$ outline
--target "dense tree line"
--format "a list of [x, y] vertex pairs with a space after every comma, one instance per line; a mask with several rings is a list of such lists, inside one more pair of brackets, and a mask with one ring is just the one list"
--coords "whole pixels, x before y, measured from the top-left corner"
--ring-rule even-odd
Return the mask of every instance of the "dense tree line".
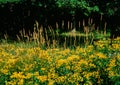
[[[56, 23], [56, 21], [59, 25], [59, 29], [62, 31], [66, 31], [68, 30], [67, 28], [66, 30], [68, 21], [72, 22], [73, 24], [73, 30], [74, 28], [77, 30], [82, 29], [82, 23], [81, 25], [80, 23], [81, 27], [80, 29], [76, 23], [78, 23], [78, 21], [83, 22], [84, 19], [86, 21], [85, 25], [88, 25], [88, 19], [91, 18], [93, 19], [93, 23], [95, 23], [96, 27], [99, 26], [101, 26], [101, 30], [103, 30], [102, 24], [104, 24], [104, 22], [107, 22], [107, 26], [111, 31], [111, 37], [116, 36], [118, 36], [120, 33], [119, 34], [120, 28], [119, 30], [120, 20], [120, 9], [119, 4], [120, 6], [120, 1], [118, 0], [110, 0], [112, 1], [100, 0], [0, 0], [0, 36], [4, 36], [2, 35], [6, 33], [9, 35], [12, 35], [14, 38], [18, 32], [19, 34], [19, 30], [24, 29], [33, 31], [35, 21], [37, 20], [41, 26], [42, 25], [45, 29], [46, 28], [49, 26], [50, 26], [55, 29]], [[64, 24], [64, 29], [62, 29], [62, 21], [64, 20], [65, 26]], [[101, 22], [100, 18], [102, 14], [102, 20]]]

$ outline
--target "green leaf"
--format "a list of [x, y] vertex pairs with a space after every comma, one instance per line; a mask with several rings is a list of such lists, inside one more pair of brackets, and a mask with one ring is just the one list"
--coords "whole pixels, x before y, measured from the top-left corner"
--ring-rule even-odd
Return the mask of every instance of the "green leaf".
[[22, 0], [0, 0], [0, 3], [4, 3], [4, 4], [8, 2], [10, 3], [15, 2], [20, 2]]
[[114, 13], [114, 10], [110, 9], [108, 9], [108, 14], [111, 15], [109, 16], [114, 15], [115, 11]]
[[99, 11], [99, 7], [98, 6], [94, 6], [93, 9], [94, 13], [95, 11], [98, 12]]
[[41, 6], [43, 5], [39, 2], [38, 6], [42, 7]]

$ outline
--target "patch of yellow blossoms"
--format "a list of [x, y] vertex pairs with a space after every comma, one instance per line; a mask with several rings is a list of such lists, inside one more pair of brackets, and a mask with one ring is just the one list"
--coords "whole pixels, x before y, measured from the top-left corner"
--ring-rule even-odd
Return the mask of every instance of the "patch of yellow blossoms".
[[[37, 47], [22, 47], [16, 46], [13, 44], [0, 45], [0, 77], [3, 79], [0, 79], [0, 84], [3, 85], [59, 85], [57, 84], [66, 85], [89, 85], [100, 84], [104, 84], [104, 80], [108, 79], [108, 82], [113, 82], [111, 83], [116, 84], [112, 80], [113, 77], [118, 76], [119, 79], [120, 77], [120, 71], [119, 73], [120, 67], [120, 53], [119, 55], [120, 48], [120, 44], [113, 44], [113, 46], [111, 46], [107, 47], [106, 44], [99, 44], [101, 41], [95, 45], [97, 46], [95, 48], [93, 45], [89, 45], [89, 46], [85, 48], [77, 47], [76, 49], [72, 50], [68, 48], [66, 49], [61, 49], [57, 48], [42, 50], [41, 48]], [[109, 51], [108, 52], [119, 52], [115, 55], [111, 53], [109, 57], [105, 52]]]

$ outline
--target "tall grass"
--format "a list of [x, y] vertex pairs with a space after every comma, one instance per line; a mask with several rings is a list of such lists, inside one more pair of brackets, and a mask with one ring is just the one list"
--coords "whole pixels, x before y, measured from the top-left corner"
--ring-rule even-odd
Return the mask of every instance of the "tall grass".
[[[81, 30], [80, 24], [84, 25], [83, 26], [83, 31], [76, 31], [76, 29], [72, 29], [73, 27], [73, 26], [72, 22], [68, 21], [67, 28], [64, 28], [65, 26], [64, 27], [65, 23], [63, 19], [62, 24], [62, 28], [58, 28], [60, 27], [58, 23], [56, 21], [56, 26], [55, 28], [51, 28], [53, 27], [51, 26], [46, 27], [46, 28], [41, 25], [36, 21], [34, 25], [34, 30], [31, 32], [26, 32], [26, 30], [24, 29], [20, 30], [19, 35], [16, 35], [18, 40], [18, 41], [22, 41], [25, 40], [27, 42], [34, 42], [34, 44], [40, 46], [44, 47], [44, 46], [48, 48], [53, 47], [53, 48], [62, 46], [65, 48], [70, 47], [68, 46], [72, 46], [75, 47], [79, 45], [80, 47], [80, 44], [89, 45], [89, 44], [93, 44], [93, 43], [96, 38], [100, 39], [107, 38], [105, 37], [110, 35], [106, 32], [106, 27], [107, 23], [105, 23], [103, 30], [104, 31], [99, 30], [100, 27], [95, 28], [95, 23], [93, 23], [93, 19], [91, 18], [89, 18], [88, 20], [88, 24], [86, 27], [85, 22], [85, 20], [83, 20], [83, 23], [78, 22], [79, 29]], [[61, 30], [62, 29], [67, 29], [68, 31], [69, 32], [65, 32], [60, 34], [59, 30]], [[102, 20], [102, 17], [101, 18]]]
[[[47, 29], [42, 26], [41, 27], [37, 21], [36, 21], [34, 25], [34, 29], [33, 32], [28, 32], [24, 29], [20, 31], [18, 35], [16, 35], [19, 42], [20, 43], [14, 43], [10, 44], [6, 43], [1, 43], [0, 46], [0, 84], [3, 85], [65, 85], [108, 85], [110, 84], [115, 85], [119, 85], [120, 75], [120, 71], [119, 73], [120, 67], [120, 39], [119, 37], [115, 39], [112, 42], [112, 45], [109, 45], [112, 41], [109, 39], [100, 39], [102, 37], [103, 38], [107, 35], [106, 30], [106, 25], [105, 23], [104, 32], [103, 30], [101, 34], [98, 29], [96, 32], [94, 32], [95, 28], [93, 23], [92, 25], [92, 19], [89, 19], [89, 26], [84, 26], [84, 33], [78, 32], [77, 33], [76, 29], [71, 29], [72, 23], [71, 25], [68, 21], [68, 26], [69, 30], [73, 30], [69, 32], [61, 34], [50, 26], [49, 25]], [[94, 41], [95, 37], [99, 37], [99, 41]], [[77, 49], [70, 49], [67, 47], [72, 46], [76, 48]], [[7, 34], [4, 36], [7, 41], [9, 37]], [[56, 28], [58, 31], [59, 27], [59, 26], [56, 22]], [[61, 41], [60, 36], [64, 37]], [[79, 46], [80, 41], [82, 42], [81, 46]], [[85, 46], [83, 49], [83, 44], [85, 44]], [[45, 50], [42, 49], [45, 48]], [[24, 41], [26, 42], [21, 42]]]

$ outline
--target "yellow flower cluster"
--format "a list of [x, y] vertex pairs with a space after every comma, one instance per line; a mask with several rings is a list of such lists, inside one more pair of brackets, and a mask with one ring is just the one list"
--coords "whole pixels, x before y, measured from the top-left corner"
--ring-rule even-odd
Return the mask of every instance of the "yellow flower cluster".
[[[120, 43], [111, 45], [113, 46], [108, 46], [106, 43], [104, 44], [100, 41], [95, 43], [96, 46], [90, 45], [86, 48], [78, 47], [75, 49], [68, 49], [70, 48], [65, 49], [61, 49], [57, 48], [42, 50], [41, 48], [37, 47], [28, 47], [16, 46], [13, 44], [1, 44], [0, 47], [0, 84], [3, 85], [59, 85], [57, 84], [64, 85], [94, 85], [98, 84], [100, 85], [105, 83], [104, 81], [112, 82], [113, 85], [120, 79]], [[116, 75], [118, 79], [113, 79]], [[115, 81], [112, 80], [117, 80]]]

